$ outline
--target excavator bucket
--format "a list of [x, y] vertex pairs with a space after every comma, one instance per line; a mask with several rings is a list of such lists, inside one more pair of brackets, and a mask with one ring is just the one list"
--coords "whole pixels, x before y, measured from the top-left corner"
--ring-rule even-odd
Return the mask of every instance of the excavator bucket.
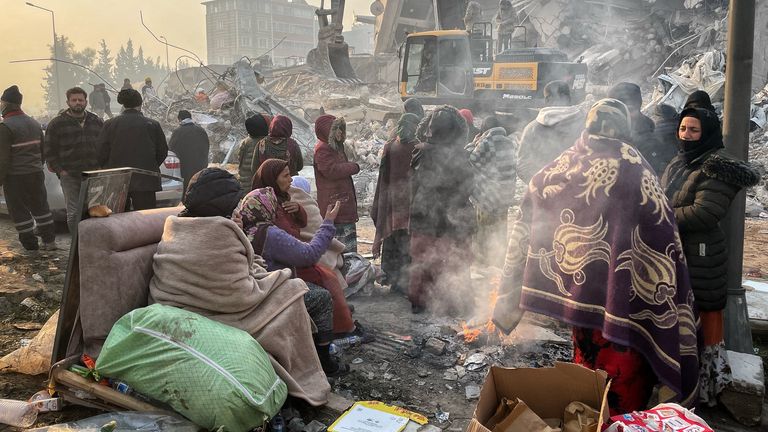
[[349, 54], [349, 46], [345, 43], [339, 44], [321, 44], [316, 48], [312, 49], [308, 55], [308, 63], [315, 69], [326, 75], [347, 80], [357, 80], [357, 76], [354, 69], [351, 64]]

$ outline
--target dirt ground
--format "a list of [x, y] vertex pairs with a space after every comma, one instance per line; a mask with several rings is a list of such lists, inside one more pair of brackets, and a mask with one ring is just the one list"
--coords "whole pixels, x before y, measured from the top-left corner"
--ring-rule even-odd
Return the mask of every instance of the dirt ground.
[[[484, 335], [474, 343], [466, 343], [462, 335], [460, 321], [444, 317], [411, 314], [409, 304], [405, 296], [378, 285], [370, 292], [358, 294], [349, 300], [355, 308], [355, 318], [378, 335], [377, 341], [359, 348], [349, 348], [341, 356], [352, 368], [352, 373], [333, 382], [334, 392], [353, 400], [379, 400], [408, 408], [428, 416], [433, 424], [452, 432], [464, 431], [477, 401], [471, 393], [480, 387], [490, 364], [520, 367], [550, 366], [554, 361], [568, 361], [572, 354], [568, 328], [542, 316], [528, 316], [511, 338], [502, 341]], [[59, 234], [61, 250], [48, 253], [24, 253], [16, 242], [12, 222], [0, 216], [0, 356], [7, 354], [35, 335], [36, 331], [58, 307], [66, 270], [69, 242], [67, 234]], [[745, 273], [751, 278], [768, 278], [768, 220], [746, 220]], [[0, 398], [25, 399], [45, 387], [46, 375], [30, 376], [0, 372]], [[740, 427], [722, 410], [699, 410], [717, 431], [749, 431], [768, 430], [768, 415], [764, 415], [763, 426], [755, 428]], [[99, 411], [69, 405], [61, 412], [41, 415], [36, 426], [53, 424], [96, 415]], [[359, 252], [368, 255], [374, 235], [371, 219], [365, 218], [358, 224]], [[424, 347], [427, 339], [442, 341], [446, 348], [441, 354]], [[756, 348], [768, 363], [768, 341], [757, 340]], [[488, 281], [477, 275], [472, 280], [481, 289]], [[20, 302], [29, 297], [36, 300], [32, 307], [22, 306]], [[447, 422], [437, 418], [449, 413]], [[15, 429], [1, 426], [0, 431]]]

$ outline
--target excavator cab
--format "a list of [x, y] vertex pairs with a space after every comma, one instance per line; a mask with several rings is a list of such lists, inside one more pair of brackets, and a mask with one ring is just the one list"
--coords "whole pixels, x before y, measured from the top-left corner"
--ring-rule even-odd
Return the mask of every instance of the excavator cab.
[[472, 72], [472, 66], [473, 62], [469, 39], [466, 31], [455, 30], [418, 33], [418, 36], [409, 36], [403, 48], [401, 67], [401, 94], [405, 97], [411, 97], [416, 96], [427, 104], [434, 104], [451, 103], [457, 99], [471, 99], [474, 91]]

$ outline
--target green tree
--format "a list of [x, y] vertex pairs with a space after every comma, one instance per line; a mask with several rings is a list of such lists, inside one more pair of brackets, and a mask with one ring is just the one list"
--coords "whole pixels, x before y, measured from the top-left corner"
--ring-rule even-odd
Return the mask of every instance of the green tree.
[[65, 35], [57, 36], [56, 51], [50, 46], [51, 57], [61, 61], [51, 64], [44, 69], [45, 75], [45, 80], [42, 86], [45, 91], [46, 106], [49, 111], [55, 112], [66, 107], [58, 105], [57, 88], [57, 77], [59, 81], [58, 89], [61, 93], [62, 103], [64, 94], [67, 89], [77, 86], [89, 91], [88, 83], [95, 83], [94, 76], [87, 68], [93, 69], [96, 58], [96, 51], [91, 48], [86, 48], [81, 51], [77, 51], [74, 45]]
[[[115, 85], [115, 78], [113, 74], [114, 67], [113, 64], [113, 59], [111, 56], [111, 52], [103, 38], [99, 43], [98, 58], [97, 63], [94, 69], [104, 80], [108, 81], [110, 85]], [[121, 86], [116, 86], [118, 88]]]
[[115, 60], [115, 77], [120, 81], [125, 78], [129, 78], [132, 82], [138, 80], [139, 72], [134, 51], [133, 43], [131, 39], [129, 39], [125, 46], [121, 46]]

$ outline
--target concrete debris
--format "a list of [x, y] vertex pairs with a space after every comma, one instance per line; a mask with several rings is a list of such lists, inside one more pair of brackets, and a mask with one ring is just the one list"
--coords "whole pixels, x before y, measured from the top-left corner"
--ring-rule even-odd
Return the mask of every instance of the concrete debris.
[[428, 353], [437, 356], [443, 355], [446, 350], [447, 344], [446, 342], [436, 338], [430, 338], [426, 341], [424, 349]]
[[443, 379], [447, 381], [457, 381], [458, 379], [458, 375], [455, 370], [456, 369], [450, 369], [446, 371], [445, 371], [443, 375]]
[[465, 396], [467, 400], [471, 400], [478, 399], [480, 395], [481, 391], [480, 387], [476, 385], [470, 385], [465, 387]]
[[728, 351], [728, 356], [733, 375], [733, 381], [723, 392], [720, 398], [721, 402], [727, 409], [740, 423], [751, 426], [759, 425], [761, 421], [763, 401], [765, 394], [765, 379], [762, 358], [755, 355]]
[[316, 420], [314, 420], [307, 424], [306, 426], [303, 430], [303, 432], [323, 432], [327, 430], [327, 426], [324, 424]]

